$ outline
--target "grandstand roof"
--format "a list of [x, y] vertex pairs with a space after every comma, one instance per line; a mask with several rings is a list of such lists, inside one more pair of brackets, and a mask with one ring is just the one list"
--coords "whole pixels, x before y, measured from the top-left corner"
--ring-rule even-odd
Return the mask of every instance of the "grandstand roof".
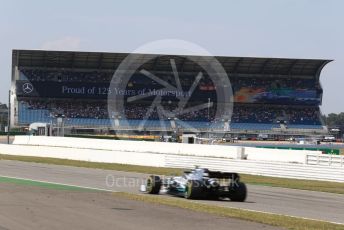
[[[118, 66], [129, 53], [83, 52], [63, 51], [27, 50], [13, 50], [12, 57], [12, 65], [22, 67], [62, 68], [88, 69], [115, 70]], [[222, 64], [227, 73], [232, 74], [246, 74], [269, 75], [283, 75], [306, 76], [314, 76], [319, 77], [321, 71], [324, 66], [332, 60], [311, 59], [268, 58], [248, 57], [234, 57], [216, 56], [217, 60]], [[143, 65], [144, 68], [151, 71], [171, 71], [169, 59], [174, 58], [179, 71], [190, 72], [198, 72], [201, 68], [189, 59], [187, 55], [164, 55], [160, 54]], [[140, 56], [140, 60], [151, 59], [153, 54], [134, 54]], [[199, 57], [201, 59], [208, 58], [212, 57]], [[197, 58], [197, 56], [192, 57]]]

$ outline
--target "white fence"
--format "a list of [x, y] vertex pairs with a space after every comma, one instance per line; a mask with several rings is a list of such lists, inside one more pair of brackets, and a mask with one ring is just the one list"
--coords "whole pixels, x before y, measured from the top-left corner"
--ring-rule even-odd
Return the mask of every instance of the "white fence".
[[113, 151], [105, 150], [67, 148], [61, 147], [34, 146], [16, 145], [0, 145], [0, 153], [4, 154], [13, 155], [47, 157], [95, 162], [116, 163], [138, 165], [161, 167], [192, 168], [195, 166], [205, 167], [214, 170], [228, 171], [258, 175], [289, 178], [305, 179], [344, 182], [344, 171], [343, 167], [335, 167], [312, 165], [306, 165], [299, 163], [273, 162], [250, 160], [242, 160], [219, 157], [215, 157], [169, 154]]
[[44, 157], [64, 159], [84, 161], [94, 162], [111, 163], [138, 165], [160, 167], [165, 167], [165, 158], [164, 154], [142, 153], [134, 152], [112, 151], [107, 150], [85, 149], [70, 148], [60, 147], [36, 146], [14, 145], [8, 145], [0, 144], [0, 153], [3, 154], [21, 156], [29, 156]]
[[[185, 144], [143, 142], [98, 140], [67, 138], [48, 138], [32, 137], [28, 140], [15, 138], [17, 144], [24, 141], [26, 145], [0, 145], [0, 154], [28, 156], [49, 157], [84, 161], [127, 164], [160, 167], [191, 168], [195, 166], [205, 167], [214, 170], [228, 171], [258, 175], [291, 178], [344, 182], [344, 176], [343, 157], [328, 156], [331, 163], [323, 163], [327, 165], [311, 165], [316, 163], [325, 162], [323, 155], [311, 154], [307, 151], [281, 150], [273, 149], [247, 148], [228, 146], [191, 145]], [[239, 152], [241, 156], [246, 154], [247, 160], [236, 159]]]
[[230, 171], [255, 175], [259, 175], [277, 177], [285, 178], [304, 179], [318, 180], [340, 182], [344, 182], [344, 172], [343, 168], [323, 166], [313, 165], [305, 165], [296, 163], [272, 162], [259, 161], [241, 160], [235, 160], [203, 157], [187, 156], [189, 157], [181, 156], [174, 156], [170, 155], [165, 157], [165, 167], [184, 168], [189, 168], [196, 165], [214, 170], [226, 171], [230, 170]]
[[343, 167], [344, 165], [344, 156], [331, 155], [319, 154], [307, 154], [306, 157], [306, 164], [309, 165], [319, 165], [328, 166]]
[[306, 155], [316, 153], [321, 154], [321, 151], [295, 150], [290, 150], [270, 149], [247, 147], [216, 145], [189, 144], [179, 143], [150, 142], [140, 141], [107, 140], [78, 138], [50, 137], [27, 136], [16, 136], [13, 144], [22, 145], [44, 146], [65, 147], [83, 149], [106, 150], [110, 151], [133, 152], [147, 153], [168, 154], [210, 157], [220, 157], [234, 159], [238, 158], [238, 153], [245, 155], [246, 159], [251, 160], [273, 161], [282, 162], [305, 163]]

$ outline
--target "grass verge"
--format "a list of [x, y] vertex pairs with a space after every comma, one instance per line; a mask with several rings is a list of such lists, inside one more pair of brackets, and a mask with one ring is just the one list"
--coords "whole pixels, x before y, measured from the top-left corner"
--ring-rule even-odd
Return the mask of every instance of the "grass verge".
[[92, 191], [94, 190], [79, 187], [75, 186], [59, 184], [55, 183], [43, 182], [33, 180], [14, 178], [8, 177], [4, 177], [0, 176], [0, 183], [9, 183], [18, 185], [22, 185], [35, 186], [45, 188], [58, 190], [77, 191]]
[[201, 212], [232, 218], [240, 219], [284, 228], [296, 230], [340, 230], [344, 230], [344, 225], [330, 223], [328, 222], [313, 220], [299, 218], [275, 214], [264, 213], [240, 209], [235, 208], [223, 207], [208, 204], [204, 204], [192, 201], [181, 199], [155, 195], [142, 195], [123, 193], [115, 193], [114, 196], [118, 196], [132, 200], [170, 206]]
[[58, 165], [73, 166], [78, 167], [91, 168], [120, 171], [133, 172], [148, 174], [167, 175], [181, 175], [183, 171], [182, 169], [170, 168], [157, 167], [153, 167], [134, 165], [129, 165], [113, 163], [101, 163], [84, 161], [70, 160], [55, 158], [38, 157], [26, 156], [22, 156], [8, 155], [0, 154], [0, 159], [7, 160], [13, 160], [18, 161], [29, 162], [49, 164]]
[[[100, 163], [81, 161], [69, 160], [53, 158], [34, 157], [26, 156], [20, 156], [4, 155], [0, 154], [0, 159], [9, 160], [50, 164], [59, 165], [73, 166], [78, 167], [93, 168], [111, 170], [133, 172], [143, 173], [147, 174], [168, 175], [181, 175], [183, 171], [182, 169], [171, 168], [153, 167], [130, 165], [119, 164], [111, 163]], [[344, 194], [344, 183], [330, 182], [322, 181], [304, 180], [281, 178], [261, 176], [241, 174], [241, 178], [243, 182], [250, 184], [289, 188], [307, 190], [314, 191], [327, 192], [340, 194]]]

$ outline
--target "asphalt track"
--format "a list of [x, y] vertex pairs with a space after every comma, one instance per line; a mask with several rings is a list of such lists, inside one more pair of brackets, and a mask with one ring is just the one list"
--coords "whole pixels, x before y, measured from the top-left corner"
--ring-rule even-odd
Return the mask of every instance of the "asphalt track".
[[215, 225], [218, 230], [239, 229], [251, 230], [258, 229], [263, 229], [272, 230], [277, 228], [255, 223], [229, 218], [215, 216], [203, 213], [195, 212], [183, 209], [160, 205], [156, 205], [124, 199], [114, 196], [110, 193], [86, 191], [66, 191], [53, 189], [49, 189], [35, 186], [25, 186], [9, 183], [0, 183], [0, 189], [1, 193], [0, 200], [0, 230], [11, 229], [72, 229], [76, 230], [83, 229], [119, 229], [123, 230], [136, 229], [148, 230], [157, 229], [165, 229], [169, 230], [182, 229], [195, 229], [206, 230], [210, 229]]
[[[228, 207], [233, 207], [264, 212], [280, 214], [327, 221], [331, 222], [344, 224], [344, 214], [343, 210], [344, 204], [344, 195], [319, 192], [315, 192], [291, 189], [268, 187], [264, 186], [248, 185], [248, 200], [245, 203], [225, 201], [197, 201]], [[144, 181], [146, 175], [142, 174], [95, 169], [79, 168], [75, 167], [51, 165], [2, 160], [0, 163], [0, 176], [14, 177], [65, 184], [96, 188], [113, 191], [122, 191], [134, 193], [138, 193], [139, 187]]]

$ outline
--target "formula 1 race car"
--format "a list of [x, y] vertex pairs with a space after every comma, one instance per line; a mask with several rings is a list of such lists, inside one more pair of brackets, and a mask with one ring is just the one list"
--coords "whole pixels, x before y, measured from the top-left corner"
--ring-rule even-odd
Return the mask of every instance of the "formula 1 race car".
[[213, 171], [202, 168], [197, 168], [190, 171], [185, 171], [183, 176], [165, 178], [163, 179], [158, 176], [152, 175], [147, 180], [143, 190], [150, 194], [159, 194], [160, 191], [164, 191], [168, 194], [187, 198], [188, 199], [224, 199], [228, 198], [232, 201], [236, 201], [241, 202], [245, 201], [247, 194], [247, 189], [245, 184], [241, 182], [238, 173], [233, 173]]

